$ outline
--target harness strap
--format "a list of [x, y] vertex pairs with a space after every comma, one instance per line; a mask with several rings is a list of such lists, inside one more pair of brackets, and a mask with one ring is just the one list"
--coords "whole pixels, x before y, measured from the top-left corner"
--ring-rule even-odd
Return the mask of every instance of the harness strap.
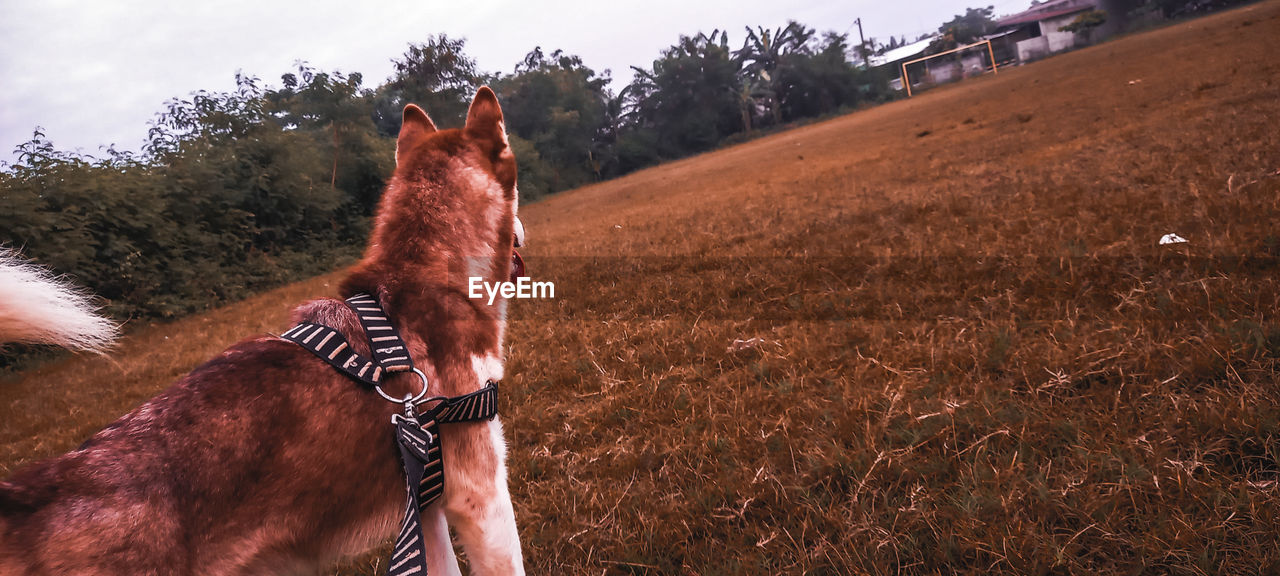
[[397, 372], [410, 371], [414, 367], [406, 346], [398, 332], [376, 300], [371, 296], [362, 293], [348, 298], [345, 302], [356, 314], [368, 339], [373, 355], [372, 360], [355, 352], [340, 332], [327, 326], [311, 323], [302, 323], [285, 332], [281, 337], [299, 344], [352, 378], [374, 387], [379, 385], [385, 372]]
[[[407, 502], [400, 532], [395, 542], [387, 574], [391, 576], [425, 575], [427, 571], [420, 513], [443, 494], [444, 480], [439, 424], [493, 419], [498, 413], [498, 385], [490, 380], [481, 390], [455, 397], [435, 397], [421, 403], [436, 401], [435, 407], [415, 415], [415, 402], [406, 399], [406, 415], [394, 417], [396, 441], [406, 473]], [[369, 341], [374, 358], [369, 359], [355, 352], [341, 333], [325, 324], [300, 323], [280, 336], [300, 345], [349, 377], [377, 390], [385, 373], [411, 371], [414, 367], [405, 344], [376, 299], [366, 294], [358, 294], [346, 300], [346, 304], [355, 312]]]
[[[401, 528], [397, 536], [388, 565], [387, 576], [406, 576], [412, 574], [426, 575], [427, 571], [425, 542], [423, 541], [420, 514], [426, 507], [421, 493], [429, 485], [435, 489], [432, 499], [439, 496], [443, 489], [443, 469], [438, 431], [434, 425], [429, 429], [421, 426], [412, 419], [396, 417], [395, 422], [397, 444], [406, 476], [406, 503]], [[431, 477], [438, 478], [438, 482], [427, 481]]]
[[[497, 415], [498, 385], [492, 381], [480, 390], [464, 395], [440, 400], [439, 404], [416, 417], [417, 426], [430, 438], [429, 446], [419, 459], [426, 470], [421, 479], [417, 484], [417, 502], [420, 510], [424, 510], [442, 494], [444, 480], [439, 438], [439, 424], [463, 422], [491, 419]], [[407, 442], [414, 444], [413, 438], [402, 438], [401, 445]], [[440, 474], [433, 474], [432, 469], [438, 470]], [[405, 419], [397, 419], [399, 425]]]
[[344, 302], [356, 313], [369, 341], [375, 363], [389, 372], [402, 372], [412, 370], [414, 366], [405, 345], [398, 332], [376, 300], [371, 295], [360, 293], [349, 298]]
[[348, 376], [373, 388], [380, 384], [384, 369], [373, 361], [355, 352], [341, 333], [327, 326], [309, 323], [302, 323], [280, 335], [285, 339], [300, 345]]
[[428, 413], [438, 421], [444, 423], [451, 423], [491, 419], [498, 414], [498, 384], [490, 381], [481, 389], [465, 395], [449, 398]]
[[497, 383], [490, 382], [481, 390], [465, 395], [441, 400], [436, 406], [413, 419], [399, 416], [395, 417], [397, 443], [406, 473], [407, 502], [405, 512], [389, 563], [388, 576], [405, 576], [419, 573], [416, 568], [425, 557], [420, 514], [443, 494], [444, 476], [439, 424], [489, 419], [497, 415]]

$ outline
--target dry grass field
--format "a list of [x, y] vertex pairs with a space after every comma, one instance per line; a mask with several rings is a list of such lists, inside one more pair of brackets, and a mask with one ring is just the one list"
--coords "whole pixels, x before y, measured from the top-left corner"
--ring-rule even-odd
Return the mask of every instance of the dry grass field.
[[[525, 257], [536, 280], [555, 281], [557, 298], [513, 305], [504, 396], [513, 494], [530, 573], [777, 574], [1272, 574], [1280, 572], [1280, 57], [1280, 3], [1275, 0], [1119, 40], [552, 197], [521, 210], [531, 241]], [[286, 329], [291, 304], [332, 290], [336, 273], [166, 326], [135, 326], [114, 360], [78, 357], [45, 365], [0, 383], [0, 477], [25, 462], [66, 450], [226, 345], [249, 334]], [[370, 556], [339, 571], [372, 574], [381, 558]], [[1184, 245], [1157, 245], [1167, 232], [1189, 239]]]

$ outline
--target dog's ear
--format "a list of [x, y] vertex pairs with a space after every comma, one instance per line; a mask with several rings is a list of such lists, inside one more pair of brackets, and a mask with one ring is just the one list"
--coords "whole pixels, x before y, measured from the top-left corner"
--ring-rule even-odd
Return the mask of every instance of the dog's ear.
[[402, 124], [397, 141], [396, 152], [396, 160], [398, 165], [401, 150], [405, 150], [425, 137], [437, 131], [437, 127], [423, 110], [415, 104], [408, 103], [403, 110]]
[[482, 86], [477, 92], [469, 108], [465, 126], [465, 131], [471, 136], [488, 140], [500, 145], [499, 149], [505, 148], [508, 143], [505, 131], [502, 112], [496, 96], [488, 86]]

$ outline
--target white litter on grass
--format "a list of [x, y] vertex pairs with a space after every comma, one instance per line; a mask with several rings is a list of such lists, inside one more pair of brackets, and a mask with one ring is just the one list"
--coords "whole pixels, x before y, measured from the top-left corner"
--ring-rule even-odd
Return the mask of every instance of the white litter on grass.
[[1186, 243], [1187, 240], [1175, 234], [1171, 233], [1167, 234], [1160, 238], [1159, 243], [1160, 245], [1164, 245], [1180, 243]]
[[779, 342], [767, 340], [757, 337], [753, 337], [748, 339], [735, 339], [728, 348], [727, 352], [734, 353], [744, 350], [756, 348], [764, 344], [770, 344], [776, 346], [780, 346]]

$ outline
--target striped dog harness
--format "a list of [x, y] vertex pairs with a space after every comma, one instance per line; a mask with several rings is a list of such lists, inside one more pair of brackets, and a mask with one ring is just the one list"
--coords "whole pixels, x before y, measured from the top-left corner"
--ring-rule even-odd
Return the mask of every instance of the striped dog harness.
[[[414, 367], [405, 343], [375, 298], [366, 294], [357, 294], [344, 301], [356, 314], [368, 339], [373, 358], [366, 358], [353, 350], [343, 335], [331, 327], [313, 323], [300, 323], [280, 336], [298, 344], [349, 377], [371, 388], [389, 401], [405, 404], [405, 414], [393, 416], [397, 442], [406, 475], [407, 502], [400, 532], [395, 543], [387, 574], [393, 576], [427, 573], [425, 546], [422, 537], [420, 513], [443, 494], [444, 480], [439, 424], [492, 419], [497, 413], [497, 383], [490, 381], [480, 390], [461, 396], [424, 398], [428, 385], [425, 375]], [[382, 391], [381, 384], [386, 374], [412, 371], [422, 379], [422, 390], [416, 397], [392, 398]], [[417, 406], [434, 402], [435, 406], [419, 413]]]

